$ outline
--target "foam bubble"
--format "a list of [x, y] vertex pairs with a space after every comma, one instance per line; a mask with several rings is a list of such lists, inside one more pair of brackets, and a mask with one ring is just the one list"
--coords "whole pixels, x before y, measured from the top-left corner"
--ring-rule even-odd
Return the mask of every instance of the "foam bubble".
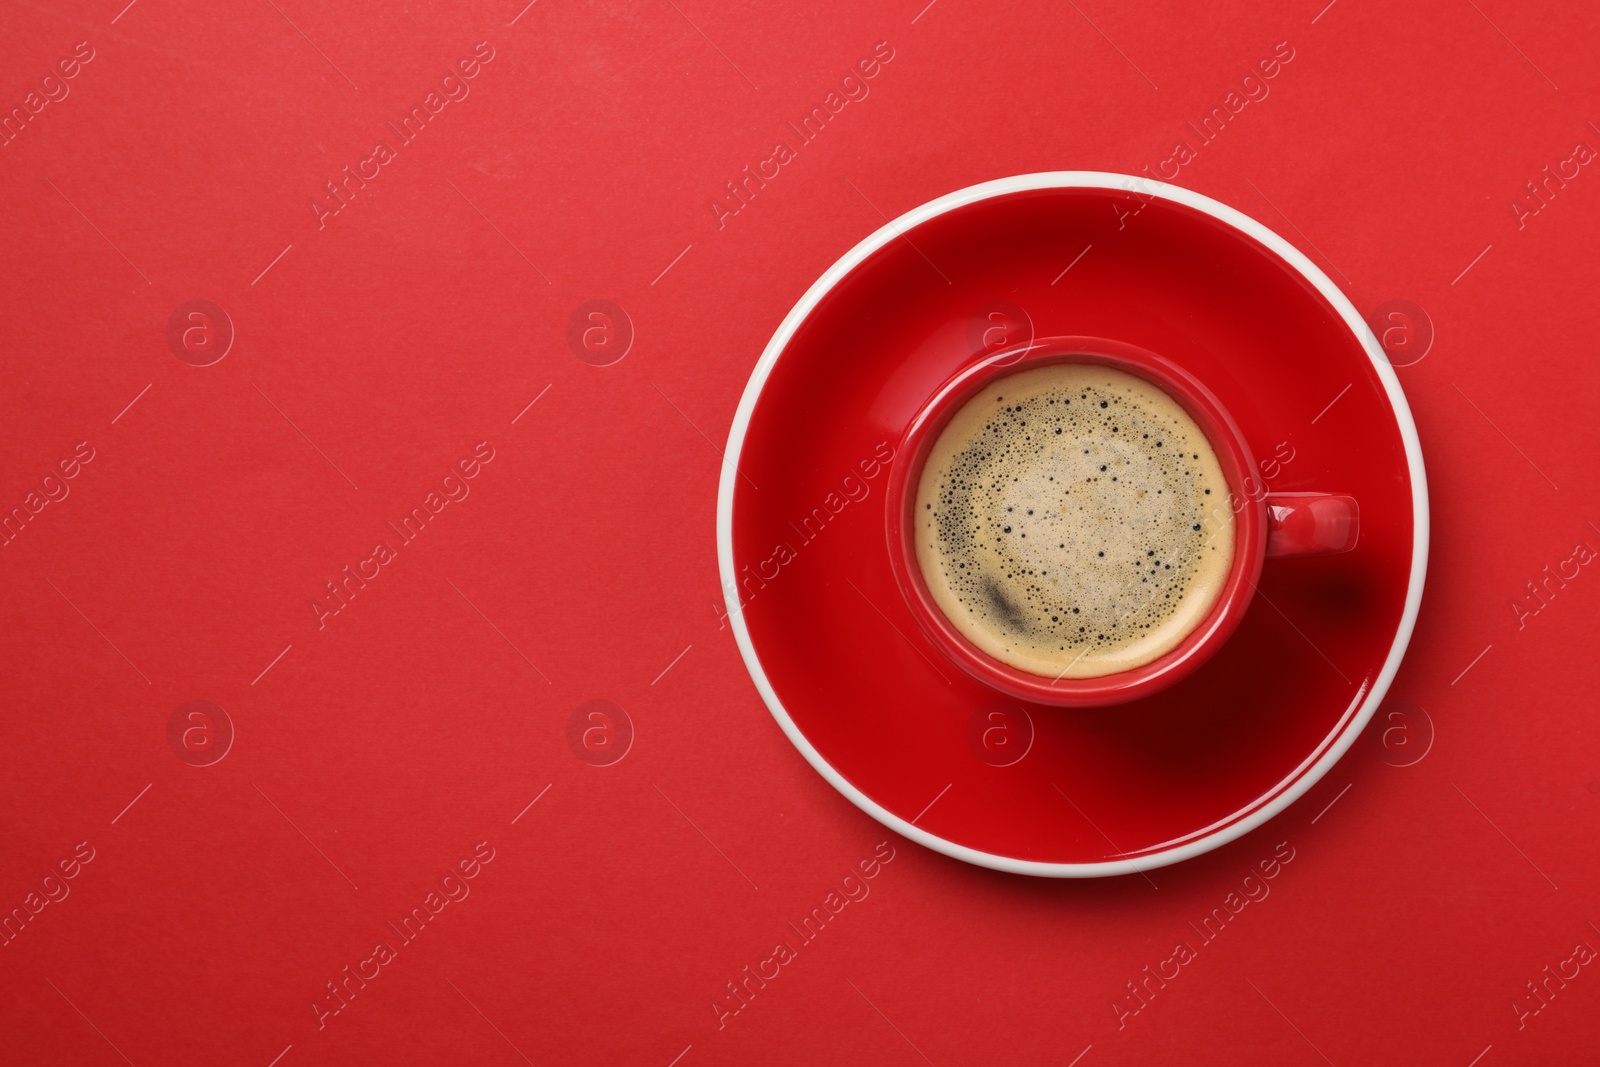
[[933, 445], [917, 488], [915, 541], [918, 563], [937, 604], [971, 642], [1011, 667], [1048, 677], [1087, 678], [1123, 671], [1153, 661], [1180, 643], [1209, 613], [1233, 563], [1234, 533], [1232, 509], [1215, 505], [1227, 497], [1228, 484], [1205, 434], [1177, 401], [1154, 383], [1098, 364], [1066, 363], [1023, 371], [993, 381], [959, 410]]

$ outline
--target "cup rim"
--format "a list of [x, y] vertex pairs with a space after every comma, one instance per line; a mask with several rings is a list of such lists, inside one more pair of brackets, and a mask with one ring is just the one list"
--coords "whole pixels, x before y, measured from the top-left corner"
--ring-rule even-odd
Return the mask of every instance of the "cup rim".
[[[1224, 406], [1204, 384], [1176, 363], [1130, 343], [1095, 336], [1040, 337], [1017, 347], [975, 357], [944, 382], [914, 416], [900, 442], [886, 487], [886, 536], [891, 569], [901, 593], [925, 634], [947, 657], [978, 680], [1000, 692], [1029, 702], [1060, 707], [1093, 707], [1129, 703], [1163, 690], [1198, 670], [1235, 632], [1253, 597], [1265, 561], [1265, 502], [1244, 487], [1256, 467], [1248, 443]], [[1209, 611], [1176, 646], [1144, 665], [1097, 677], [1053, 680], [1014, 667], [983, 651], [954, 624], [934, 600], [915, 555], [915, 497], [929, 452], [945, 427], [966, 402], [991, 383], [1022, 371], [1066, 363], [1104, 365], [1132, 374], [1161, 388], [1197, 422], [1218, 458], [1229, 487], [1226, 505], [1234, 509], [1234, 556], [1224, 583]]]
[[[1020, 174], [979, 183], [939, 196], [898, 216], [864, 238], [818, 277], [784, 317], [765, 347], [744, 390], [732, 422], [719, 485], [717, 519], [718, 562], [728, 621], [748, 673], [778, 725], [807, 762], [835, 789], [868, 815], [907, 839], [955, 859], [1001, 871], [1035, 876], [1084, 878], [1139, 873], [1186, 860], [1236, 840], [1270, 820], [1311, 789], [1348, 750], [1374, 714], [1393, 681], [1416, 626], [1426, 572], [1430, 523], [1425, 468], [1415, 422], [1396, 374], [1367, 323], [1326, 273], [1293, 245], [1263, 223], [1202, 193], [1141, 176], [1099, 171], [1063, 170]], [[1404, 449], [1412, 490], [1412, 563], [1402, 615], [1389, 652], [1373, 684], [1338, 736], [1294, 771], [1271, 800], [1236, 820], [1200, 831], [1141, 856], [1085, 863], [1036, 861], [992, 853], [943, 838], [890, 811], [853, 784], [828, 762], [792, 720], [766, 674], [739, 606], [733, 539], [733, 505], [738, 486], [738, 465], [753, 415], [770, 375], [798, 329], [842, 280], [880, 249], [930, 219], [989, 199], [1042, 190], [1089, 190], [1150, 197], [1186, 207], [1213, 218], [1264, 247], [1307, 281], [1330, 305], [1363, 348], [1393, 412]]]

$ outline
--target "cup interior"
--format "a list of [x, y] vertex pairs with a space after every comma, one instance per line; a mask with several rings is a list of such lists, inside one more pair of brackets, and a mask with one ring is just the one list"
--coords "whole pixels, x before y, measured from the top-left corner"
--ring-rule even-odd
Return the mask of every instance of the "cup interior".
[[[927, 636], [952, 660], [977, 679], [1010, 696], [1036, 703], [1059, 706], [1097, 706], [1132, 701], [1170, 686], [1196, 670], [1234, 631], [1253, 595], [1265, 555], [1265, 499], [1248, 446], [1234, 421], [1204, 384], [1160, 356], [1124, 342], [1090, 337], [1053, 337], [978, 357], [947, 380], [918, 412], [906, 429], [888, 485], [888, 548], [895, 579], [908, 606]], [[936, 602], [918, 563], [914, 540], [916, 494], [929, 453], [952, 417], [984, 387], [1007, 375], [1060, 363], [1097, 363], [1143, 378], [1164, 390], [1195, 420], [1213, 448], [1230, 489], [1222, 505], [1234, 510], [1234, 563], [1210, 611], [1175, 647], [1143, 666], [1092, 678], [1054, 678], [1023, 671], [986, 653], [961, 632]]]

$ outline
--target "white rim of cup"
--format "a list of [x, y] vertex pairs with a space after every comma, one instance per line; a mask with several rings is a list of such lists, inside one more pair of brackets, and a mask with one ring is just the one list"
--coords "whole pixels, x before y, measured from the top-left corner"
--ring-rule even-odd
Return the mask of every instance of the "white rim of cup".
[[[1373, 716], [1392, 683], [1411, 638], [1420, 607], [1428, 551], [1429, 515], [1423, 459], [1414, 421], [1398, 379], [1372, 331], [1348, 299], [1319, 267], [1281, 236], [1253, 218], [1200, 193], [1143, 177], [1096, 171], [1053, 171], [1012, 176], [965, 187], [918, 206], [876, 230], [834, 263], [811, 286], [788, 313], [767, 344], [745, 388], [731, 426], [719, 486], [717, 516], [718, 564], [730, 625], [747, 670], [773, 717], [801, 755], [839, 792], [874, 819], [912, 841], [956, 859], [997, 870], [1042, 877], [1104, 877], [1156, 869], [1211, 851], [1263, 825], [1307, 792], [1345, 754]], [[1005, 856], [958, 844], [912, 824], [875, 801], [838, 772], [817, 750], [791, 718], [764, 671], [739, 607], [733, 551], [733, 503], [739, 464], [752, 414], [771, 372], [801, 323], [839, 282], [873, 253], [927, 220], [974, 203], [1006, 195], [1041, 189], [1106, 190], [1165, 200], [1197, 210], [1252, 238], [1309, 281], [1337, 312], [1364, 349], [1386, 393], [1403, 441], [1412, 490], [1413, 528], [1412, 562], [1403, 614], [1378, 677], [1353, 717], [1320, 755], [1300, 765], [1278, 785], [1271, 801], [1241, 817], [1231, 817], [1137, 857], [1088, 863], [1053, 863]]]

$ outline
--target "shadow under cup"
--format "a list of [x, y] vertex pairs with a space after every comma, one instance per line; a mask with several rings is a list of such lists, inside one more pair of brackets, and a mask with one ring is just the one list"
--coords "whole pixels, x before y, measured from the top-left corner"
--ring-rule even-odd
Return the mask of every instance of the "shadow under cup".
[[[1054, 337], [978, 358], [945, 382], [916, 414], [905, 433], [888, 485], [887, 534], [891, 566], [905, 602], [931, 641], [969, 674], [1000, 692], [1034, 703], [1061, 706], [1101, 706], [1140, 699], [1175, 683], [1198, 669], [1231, 635], [1249, 607], [1266, 557], [1338, 553], [1355, 547], [1358, 512], [1350, 497], [1304, 494], [1269, 496], [1255, 476], [1255, 461], [1238, 427], [1207, 387], [1176, 365], [1137, 346], [1102, 338]], [[1105, 365], [1154, 383], [1182, 406], [1209, 440], [1230, 489], [1225, 503], [1234, 513], [1233, 563], [1209, 612], [1176, 646], [1147, 664], [1092, 678], [1055, 678], [1026, 672], [987, 654], [966, 637], [939, 607], [927, 585], [916, 554], [914, 508], [928, 454], [953, 416], [975, 395], [997, 379], [1026, 370], [1067, 363]]]

